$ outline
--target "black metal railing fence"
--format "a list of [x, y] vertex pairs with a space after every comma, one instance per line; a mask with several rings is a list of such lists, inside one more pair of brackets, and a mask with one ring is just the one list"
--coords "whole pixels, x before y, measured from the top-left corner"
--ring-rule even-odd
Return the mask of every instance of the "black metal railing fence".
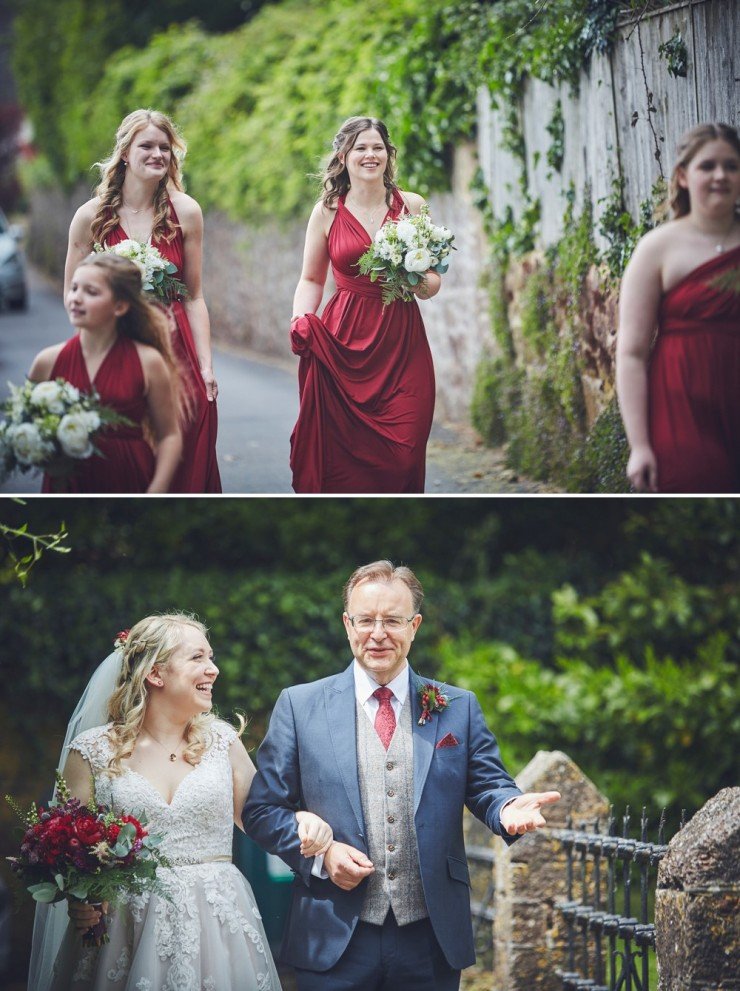
[[[605, 833], [600, 832], [598, 819], [593, 824], [593, 829], [574, 828], [570, 818], [565, 830], [554, 830], [552, 835], [561, 841], [566, 854], [567, 899], [555, 905], [565, 919], [567, 930], [567, 969], [558, 973], [565, 991], [650, 991], [651, 977], [655, 972], [655, 956], [654, 897], [658, 865], [668, 849], [665, 840], [665, 809], [660, 817], [656, 842], [649, 842], [646, 809], [642, 811], [639, 839], [629, 838], [630, 812], [628, 807], [622, 821], [622, 836], [617, 835], [616, 818], [611, 810]], [[683, 826], [685, 817], [682, 813], [679, 829]]]

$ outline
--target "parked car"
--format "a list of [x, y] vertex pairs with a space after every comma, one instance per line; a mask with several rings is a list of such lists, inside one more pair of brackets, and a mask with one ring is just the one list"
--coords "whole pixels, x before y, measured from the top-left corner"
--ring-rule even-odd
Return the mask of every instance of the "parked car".
[[12, 309], [26, 309], [28, 297], [25, 263], [20, 244], [22, 232], [18, 226], [10, 224], [4, 214], [0, 210], [0, 308], [7, 306]]

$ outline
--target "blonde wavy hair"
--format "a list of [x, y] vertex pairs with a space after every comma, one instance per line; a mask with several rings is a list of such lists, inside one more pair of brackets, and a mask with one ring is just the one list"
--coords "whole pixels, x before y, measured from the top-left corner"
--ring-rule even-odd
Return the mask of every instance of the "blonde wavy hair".
[[[738, 155], [740, 155], [740, 137], [736, 129], [724, 123], [706, 123], [695, 126], [683, 134], [678, 144], [675, 164], [670, 178], [667, 201], [674, 218], [679, 218], [688, 214], [691, 209], [689, 191], [679, 184], [680, 170], [684, 170], [705, 144], [713, 140], [722, 140], [731, 146]], [[736, 203], [735, 212], [736, 216], [740, 215], [740, 208]]]
[[124, 158], [137, 134], [151, 123], [166, 134], [171, 146], [172, 152], [167, 172], [161, 179], [154, 197], [154, 220], [151, 239], [170, 241], [175, 237], [178, 227], [169, 214], [168, 185], [183, 191], [181, 164], [186, 154], [186, 145], [175, 125], [168, 116], [158, 111], [149, 109], [137, 109], [126, 116], [118, 127], [115, 146], [109, 158], [93, 166], [101, 170], [101, 181], [95, 190], [100, 202], [91, 226], [92, 240], [97, 243], [105, 244], [106, 239], [119, 223], [119, 210], [122, 204], [122, 189], [126, 168]]
[[[149, 699], [149, 689], [146, 679], [155, 664], [160, 670], [166, 667], [182, 641], [182, 627], [192, 627], [207, 637], [208, 629], [195, 617], [184, 612], [148, 616], [141, 620], [129, 631], [123, 650], [121, 669], [117, 685], [108, 702], [108, 719], [113, 724], [107, 733], [114, 753], [107, 770], [112, 777], [123, 773], [122, 761], [132, 755], [142, 725]], [[211, 728], [217, 716], [212, 712], [198, 714], [189, 721], [184, 736], [186, 746], [182, 756], [193, 766], [198, 764], [211, 742]], [[237, 714], [239, 736], [245, 731], [246, 721], [242, 714]]]
[[395, 180], [395, 161], [397, 150], [391, 143], [386, 125], [378, 118], [363, 116], [354, 116], [346, 119], [332, 141], [332, 154], [321, 177], [323, 189], [322, 202], [328, 208], [332, 208], [340, 196], [346, 195], [350, 187], [349, 176], [344, 159], [355, 144], [360, 133], [369, 129], [377, 130], [385, 146], [388, 156], [383, 178], [386, 191], [386, 204], [391, 207], [393, 191], [396, 187]]

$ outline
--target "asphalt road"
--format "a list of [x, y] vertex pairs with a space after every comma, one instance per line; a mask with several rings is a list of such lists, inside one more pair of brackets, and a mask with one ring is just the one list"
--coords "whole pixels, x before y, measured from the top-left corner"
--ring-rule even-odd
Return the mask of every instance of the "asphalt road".
[[[257, 361], [223, 350], [215, 350], [214, 365], [219, 385], [219, 428], [217, 452], [224, 492], [232, 494], [292, 493], [289, 463], [289, 439], [298, 411], [297, 381], [295, 373], [267, 362]], [[33, 357], [41, 348], [70, 337], [70, 327], [59, 292], [33, 271], [30, 277], [30, 303], [27, 312], [0, 311], [0, 398], [7, 396], [7, 382], [23, 383]], [[426, 492], [436, 493], [461, 491], [460, 482], [438, 464], [429, 463]], [[0, 493], [32, 494], [40, 492], [41, 476], [34, 473], [13, 475], [0, 485]]]

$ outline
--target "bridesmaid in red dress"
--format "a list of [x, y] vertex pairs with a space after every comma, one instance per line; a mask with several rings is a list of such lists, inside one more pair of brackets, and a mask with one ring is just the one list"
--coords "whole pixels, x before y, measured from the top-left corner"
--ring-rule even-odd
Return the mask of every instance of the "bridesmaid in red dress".
[[188, 288], [186, 301], [173, 300], [168, 307], [173, 323], [173, 346], [182, 381], [181, 422], [183, 455], [169, 491], [191, 493], [221, 493], [221, 484], [216, 455], [217, 417], [217, 385], [212, 368], [209, 319], [201, 287], [203, 216], [197, 202], [183, 192], [180, 163], [186, 148], [168, 117], [156, 111], [137, 110], [125, 117], [118, 129], [112, 157], [100, 164], [102, 179], [94, 198], [80, 207], [71, 223], [65, 277], [65, 292], [74, 269], [96, 243], [110, 246], [128, 238], [145, 243], [149, 241], [179, 269], [176, 275]]
[[[400, 191], [393, 181], [395, 152], [383, 122], [366, 116], [347, 119], [333, 141], [333, 153], [324, 175], [324, 193], [311, 214], [307, 231], [302, 274], [295, 293], [291, 337], [293, 351], [299, 355], [300, 413], [290, 441], [294, 491], [301, 493], [420, 493], [424, 491], [426, 446], [432, 422], [435, 388], [432, 359], [417, 301], [396, 301], [383, 308], [380, 285], [358, 274], [357, 262], [382, 224], [405, 213], [418, 214], [424, 202], [420, 195]], [[420, 298], [432, 297], [440, 290], [441, 276], [430, 271], [413, 291]], [[315, 314], [320, 304], [330, 262], [337, 289], [319, 317]]]
[[736, 130], [724, 124], [704, 124], [688, 131], [680, 143], [668, 197], [675, 218], [648, 233], [637, 245], [622, 282], [617, 353], [617, 383], [620, 405], [631, 452], [626, 473], [637, 492], [740, 493], [740, 159], [740, 139]]
[[[79, 332], [66, 342], [45, 349], [35, 357], [28, 378], [34, 382], [62, 378], [87, 394], [95, 388], [102, 402], [132, 422], [108, 427], [100, 432], [94, 442], [100, 453], [79, 461], [73, 474], [62, 478], [44, 476], [43, 492], [86, 493], [167, 493], [183, 449], [177, 421], [176, 389], [177, 372], [170, 342], [169, 323], [162, 310], [144, 296], [140, 271], [131, 261], [106, 254], [92, 254], [73, 272], [65, 303], [72, 325]], [[154, 450], [146, 438], [147, 434], [153, 440]]]

